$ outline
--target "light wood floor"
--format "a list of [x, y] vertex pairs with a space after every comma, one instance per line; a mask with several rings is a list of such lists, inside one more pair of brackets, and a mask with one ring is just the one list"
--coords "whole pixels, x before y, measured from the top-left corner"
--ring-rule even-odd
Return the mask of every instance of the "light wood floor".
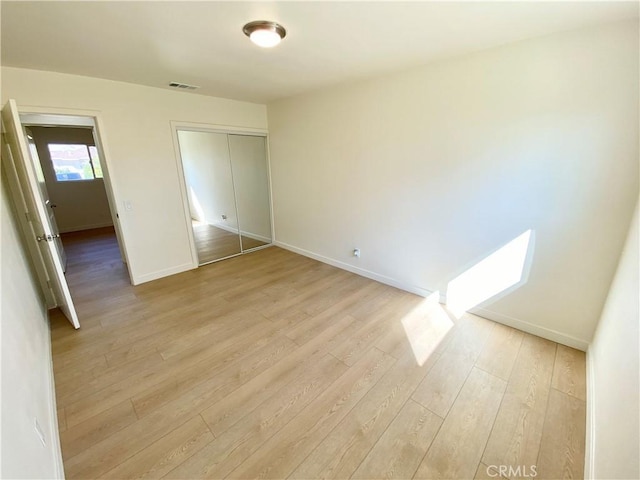
[[194, 238], [198, 255], [199, 265], [204, 264], [238, 254], [244, 251], [261, 246], [268, 245], [265, 242], [248, 237], [245, 235], [239, 236], [235, 234], [208, 224], [193, 222]]
[[101, 233], [64, 239], [69, 257], [68, 277], [83, 327], [75, 332], [59, 313], [52, 313], [52, 338], [58, 413], [65, 470], [68, 478], [357, 478], [494, 478], [499, 465], [512, 466], [513, 478], [530, 476], [535, 465], [538, 479], [583, 478], [585, 427], [585, 354], [469, 314], [454, 322], [440, 305], [274, 247], [136, 287], [130, 286], [112, 235]]

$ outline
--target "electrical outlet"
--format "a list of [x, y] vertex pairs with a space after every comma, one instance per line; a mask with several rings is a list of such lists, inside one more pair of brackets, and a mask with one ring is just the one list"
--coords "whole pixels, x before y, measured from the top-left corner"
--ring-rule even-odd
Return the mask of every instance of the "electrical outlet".
[[38, 421], [37, 418], [34, 419], [35, 423], [35, 431], [39, 439], [43, 445], [44, 446], [46, 446], [46, 442], [44, 434]]
[[358, 257], [358, 259], [361, 255], [360, 249], [359, 248], [355, 248], [353, 251], [353, 256]]

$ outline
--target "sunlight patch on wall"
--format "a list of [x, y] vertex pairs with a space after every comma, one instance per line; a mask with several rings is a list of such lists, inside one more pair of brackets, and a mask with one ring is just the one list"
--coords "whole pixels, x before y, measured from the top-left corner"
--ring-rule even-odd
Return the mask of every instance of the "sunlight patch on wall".
[[191, 186], [189, 186], [189, 203], [191, 211], [191, 215], [193, 219], [202, 222], [206, 222], [206, 220], [203, 208], [196, 194]]
[[417, 363], [419, 366], [423, 366], [445, 337], [454, 324], [439, 303], [439, 292], [435, 292], [426, 298], [410, 312], [402, 318], [401, 322]]
[[448, 284], [446, 297], [449, 310], [458, 318], [466, 311], [500, 294], [505, 294], [521, 285], [526, 283], [533, 250], [533, 231], [529, 229], [457, 277]]

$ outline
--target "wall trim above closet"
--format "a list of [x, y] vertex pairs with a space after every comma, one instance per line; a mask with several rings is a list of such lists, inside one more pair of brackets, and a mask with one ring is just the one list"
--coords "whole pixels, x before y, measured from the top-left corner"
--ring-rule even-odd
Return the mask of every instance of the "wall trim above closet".
[[[211, 261], [204, 262], [199, 259], [197, 243], [192, 224], [193, 220], [188, 181], [185, 171], [185, 162], [181, 149], [179, 132], [190, 132], [220, 134], [230, 136], [237, 135], [264, 138], [264, 151], [266, 166], [266, 186], [268, 198], [268, 207], [269, 215], [268, 224], [271, 231], [271, 239], [268, 244], [261, 247], [249, 247], [250, 251], [260, 248], [265, 248], [275, 243], [275, 237], [273, 215], [273, 208], [270, 161], [268, 135], [268, 131], [264, 129], [248, 128], [229, 125], [219, 125], [177, 121], [171, 121], [171, 126], [176, 165], [176, 169], [178, 173], [184, 216], [183, 228], [186, 228], [190, 244], [191, 267], [196, 268]], [[215, 261], [241, 254], [246, 250], [241, 247], [238, 253], [227, 256], [214, 260]], [[240, 234], [241, 228], [238, 230], [241, 246], [244, 238]], [[234, 184], [234, 202], [237, 200]]]

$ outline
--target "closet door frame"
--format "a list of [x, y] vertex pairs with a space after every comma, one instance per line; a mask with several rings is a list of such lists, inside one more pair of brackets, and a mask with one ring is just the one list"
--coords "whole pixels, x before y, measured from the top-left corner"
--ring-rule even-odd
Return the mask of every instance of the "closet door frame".
[[183, 206], [184, 218], [183, 228], [185, 228], [189, 239], [192, 268], [194, 269], [199, 267], [198, 253], [196, 247], [195, 238], [191, 222], [191, 214], [183, 162], [179, 144], [178, 131], [189, 131], [210, 133], [244, 135], [264, 137], [265, 141], [265, 151], [267, 166], [269, 201], [269, 209], [272, 240], [270, 244], [250, 250], [253, 251], [268, 247], [275, 244], [275, 235], [273, 213], [273, 203], [270, 156], [269, 141], [268, 131], [264, 129], [258, 129], [254, 128], [197, 123], [192, 122], [170, 121], [173, 140], [177, 174], [178, 174], [179, 184]]

